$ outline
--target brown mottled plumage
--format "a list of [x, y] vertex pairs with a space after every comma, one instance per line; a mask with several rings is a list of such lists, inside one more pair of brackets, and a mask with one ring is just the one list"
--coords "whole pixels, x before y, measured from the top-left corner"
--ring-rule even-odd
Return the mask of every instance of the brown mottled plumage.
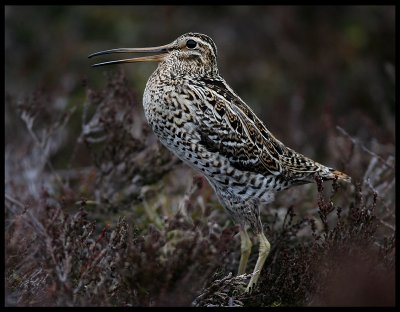
[[247, 290], [257, 282], [259, 275], [270, 249], [270, 245], [263, 232], [259, 214], [259, 205], [273, 201], [274, 193], [296, 185], [313, 182], [316, 174], [325, 180], [332, 179], [351, 181], [346, 174], [320, 164], [287, 147], [273, 136], [263, 123], [235, 92], [228, 85], [219, 74], [217, 66], [217, 48], [210, 37], [197, 33], [188, 33], [181, 36], [171, 43], [160, 47], [137, 49], [116, 49], [99, 52], [89, 56], [121, 52], [162, 52], [157, 55], [100, 63], [93, 66], [143, 61], [158, 61], [159, 65], [148, 80], [144, 93], [143, 102], [146, 118], [160, 141], [183, 161], [203, 173], [215, 191], [221, 203], [231, 216], [241, 227], [241, 259], [239, 267], [239, 274], [244, 274], [252, 243], [247, 233], [247, 227], [258, 236], [260, 242], [259, 257]]

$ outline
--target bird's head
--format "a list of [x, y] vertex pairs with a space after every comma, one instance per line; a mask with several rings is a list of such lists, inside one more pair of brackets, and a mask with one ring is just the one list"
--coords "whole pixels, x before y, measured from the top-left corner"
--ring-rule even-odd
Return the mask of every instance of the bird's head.
[[217, 63], [216, 59], [217, 55], [217, 49], [215, 44], [211, 38], [206, 35], [198, 33], [187, 33], [182, 35], [172, 42], [168, 44], [156, 47], [142, 48], [121, 48], [103, 51], [91, 54], [89, 58], [105, 54], [118, 53], [158, 53], [160, 54], [119, 60], [103, 62], [91, 66], [98, 66], [136, 62], [146, 62], [144, 61], [159, 62], [165, 68], [170, 71], [170, 74], [176, 76], [183, 76], [187, 75], [194, 76], [213, 76], [218, 75]]

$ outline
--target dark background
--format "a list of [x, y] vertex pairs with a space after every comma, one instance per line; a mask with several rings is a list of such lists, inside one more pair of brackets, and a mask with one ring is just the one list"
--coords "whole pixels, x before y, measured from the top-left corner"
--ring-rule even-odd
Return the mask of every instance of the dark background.
[[[260, 278], [260, 288], [251, 296], [228, 293], [227, 298], [239, 298], [238, 305], [393, 305], [394, 299], [395, 169], [395, 6], [5, 6], [5, 171], [6, 305], [111, 305], [115, 306], [188, 305], [214, 281], [236, 271], [240, 254], [240, 245], [237, 230], [224, 212], [208, 184], [192, 177], [197, 173], [183, 165], [158, 143], [145, 121], [141, 101], [145, 84], [157, 64], [141, 63], [95, 68], [90, 65], [98, 61], [117, 59], [120, 54], [88, 59], [90, 53], [113, 48], [158, 46], [168, 43], [187, 31], [208, 34], [217, 44], [219, 73], [264, 122], [268, 129], [283, 143], [313, 159], [348, 173], [354, 183], [334, 192], [327, 182], [324, 191], [311, 184], [278, 193], [276, 201], [261, 211], [266, 234], [273, 248]], [[196, 304], [231, 305], [212, 291]], [[185, 204], [192, 223], [180, 221], [178, 211]], [[255, 243], [249, 266], [254, 266], [257, 255]], [[97, 262], [93, 260], [97, 251], [108, 255]], [[235, 290], [237, 281], [232, 277], [227, 284]], [[170, 247], [172, 251], [166, 259], [160, 256]], [[93, 225], [93, 232], [82, 231], [89, 223]], [[113, 246], [110, 237], [119, 237], [120, 241]], [[313, 219], [314, 229], [304, 217]]]
[[[120, 47], [140, 47], [160, 45], [170, 42], [183, 33], [191, 31], [205, 33], [212, 37], [217, 44], [220, 73], [237, 93], [251, 106], [276, 136], [290, 146], [313, 155], [324, 140], [324, 133], [339, 125], [351, 134], [367, 141], [374, 137], [384, 144], [394, 142], [394, 86], [395, 42], [394, 35], [395, 9], [390, 6], [150, 6], [52, 6], [7, 6], [5, 10], [5, 91], [21, 98], [42, 86], [51, 95], [68, 97], [66, 105], [73, 105], [82, 100], [84, 93], [81, 83], [82, 79], [87, 79], [89, 85], [101, 88], [104, 83], [102, 72], [116, 70], [111, 68], [92, 69], [87, 55], [96, 51]], [[123, 67], [137, 92], [141, 94], [149, 75], [154, 69], [155, 64], [131, 64]], [[313, 142], [313, 148], [307, 148], [310, 137]]]

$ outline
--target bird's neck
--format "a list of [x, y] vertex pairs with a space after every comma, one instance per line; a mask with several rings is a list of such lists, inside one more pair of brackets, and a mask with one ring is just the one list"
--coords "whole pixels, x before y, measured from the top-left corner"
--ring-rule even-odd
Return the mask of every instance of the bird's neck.
[[164, 61], [160, 62], [156, 70], [153, 74], [153, 76], [158, 76], [160, 80], [189, 79], [194, 79], [204, 77], [210, 77], [210, 78], [218, 76], [218, 70], [216, 66], [205, 66], [202, 64], [198, 64], [197, 60], [182, 62], [178, 62], [172, 59], [167, 59]]

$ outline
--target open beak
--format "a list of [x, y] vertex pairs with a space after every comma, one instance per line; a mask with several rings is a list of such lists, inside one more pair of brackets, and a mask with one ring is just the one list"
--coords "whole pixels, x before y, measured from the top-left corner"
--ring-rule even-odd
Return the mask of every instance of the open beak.
[[128, 63], [135, 62], [143, 62], [148, 61], [159, 62], [164, 59], [171, 48], [173, 44], [168, 44], [161, 46], [157, 47], [141, 48], [121, 48], [102, 51], [94, 53], [88, 56], [88, 59], [92, 57], [106, 54], [119, 53], [150, 53], [155, 52], [153, 53], [161, 52], [161, 54], [148, 56], [139, 57], [119, 60], [110, 61], [106, 62], [98, 63], [92, 65], [93, 67], [114, 64]]

